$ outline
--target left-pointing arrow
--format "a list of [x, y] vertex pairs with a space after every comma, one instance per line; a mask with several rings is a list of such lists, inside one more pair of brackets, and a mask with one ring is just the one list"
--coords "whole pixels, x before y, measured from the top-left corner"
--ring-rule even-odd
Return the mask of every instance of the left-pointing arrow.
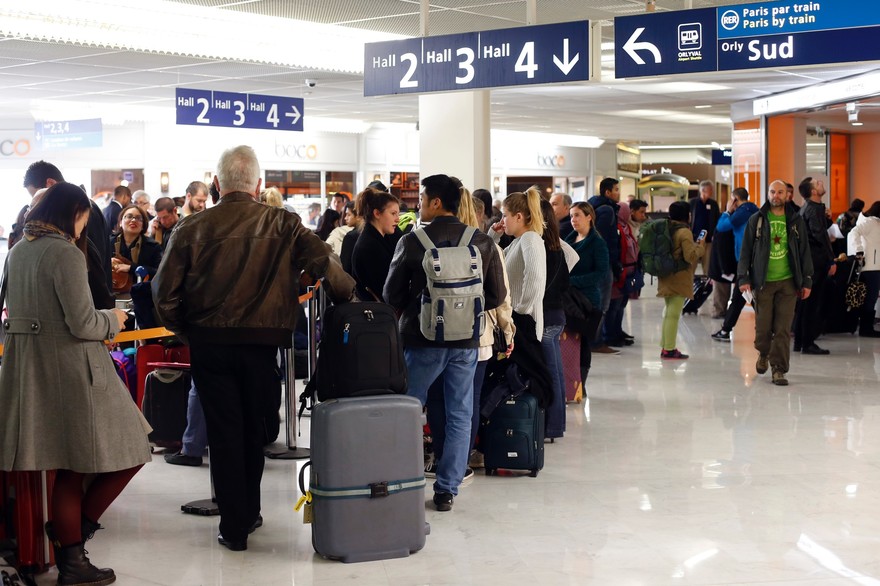
[[576, 53], [570, 61], [569, 58], [569, 39], [565, 38], [563, 41], [563, 58], [561, 61], [554, 53], [553, 59], [555, 64], [564, 75], [568, 75], [572, 69], [579, 60], [579, 53]]
[[291, 123], [292, 125], [296, 125], [300, 118], [301, 114], [297, 107], [294, 105], [291, 106], [293, 112], [284, 113], [287, 118], [292, 118]]

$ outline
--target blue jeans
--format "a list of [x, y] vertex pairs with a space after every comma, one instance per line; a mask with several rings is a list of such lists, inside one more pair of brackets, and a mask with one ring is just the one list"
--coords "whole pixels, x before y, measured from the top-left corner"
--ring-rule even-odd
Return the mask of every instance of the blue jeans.
[[182, 446], [181, 453], [188, 456], [199, 457], [204, 455], [208, 442], [205, 418], [200, 400], [196, 390], [195, 381], [193, 380], [188, 396], [187, 415], [187, 425], [182, 440]]
[[[431, 431], [431, 444], [435, 460], [439, 461], [442, 456], [445, 442], [445, 433], [446, 421], [444, 391], [444, 379], [442, 375], [430, 386], [426, 402], [427, 412], [427, 421]], [[473, 451], [480, 423], [480, 409], [481, 393], [485, 377], [488, 360], [477, 362], [474, 378], [473, 408], [469, 449]]]
[[541, 344], [550, 374], [553, 386], [553, 399], [546, 412], [546, 418], [545, 437], [550, 438], [562, 437], [565, 430], [565, 393], [563, 383], [564, 379], [562, 360], [559, 340], [565, 325], [552, 325], [544, 328]]
[[404, 351], [408, 371], [409, 387], [407, 394], [417, 398], [425, 405], [429, 387], [442, 374], [444, 378], [444, 396], [446, 420], [444, 448], [438, 464], [434, 491], [456, 494], [466, 471], [470, 448], [471, 422], [473, 414], [473, 383], [479, 349], [412, 347]]

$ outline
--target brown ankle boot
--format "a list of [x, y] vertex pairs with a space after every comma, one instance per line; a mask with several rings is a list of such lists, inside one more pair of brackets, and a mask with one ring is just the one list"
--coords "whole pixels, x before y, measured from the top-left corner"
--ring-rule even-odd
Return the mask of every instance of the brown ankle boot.
[[56, 563], [59, 572], [57, 584], [61, 586], [103, 586], [116, 582], [116, 576], [112, 569], [100, 569], [91, 564], [87, 557], [82, 542], [68, 546], [57, 548]]

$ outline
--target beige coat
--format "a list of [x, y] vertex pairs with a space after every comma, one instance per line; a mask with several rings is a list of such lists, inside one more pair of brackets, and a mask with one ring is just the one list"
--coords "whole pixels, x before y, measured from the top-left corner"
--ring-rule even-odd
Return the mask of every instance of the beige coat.
[[[688, 299], [693, 299], [693, 280], [696, 266], [698, 262], [704, 255], [705, 249], [702, 243], [698, 244], [694, 242], [691, 230], [685, 224], [685, 228], [675, 230], [673, 234], [673, 255], [677, 260], [682, 258], [690, 265], [687, 269], [679, 271], [667, 277], [661, 277], [658, 281], [658, 291], [657, 296], [661, 297], [682, 296]], [[675, 222], [672, 224], [681, 224]]]
[[120, 329], [112, 310], [94, 310], [88, 286], [85, 258], [80, 250], [59, 236], [49, 235], [31, 241], [22, 240], [9, 252], [7, 306], [10, 314], [3, 326], [6, 331], [5, 347], [0, 370], [0, 470], [33, 470], [66, 469], [84, 473], [106, 472], [129, 468], [151, 460], [147, 435], [150, 429], [116, 372], [103, 340], [114, 337]]

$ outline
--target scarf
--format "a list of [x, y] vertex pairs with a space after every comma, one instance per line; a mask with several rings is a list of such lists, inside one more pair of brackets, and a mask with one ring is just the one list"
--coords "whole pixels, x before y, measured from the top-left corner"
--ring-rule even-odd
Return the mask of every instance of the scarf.
[[62, 236], [64, 238], [69, 242], [74, 243], [74, 238], [57, 227], [53, 225], [40, 221], [27, 221], [23, 230], [25, 237], [28, 241], [32, 241], [36, 239], [44, 236], [53, 234]]

